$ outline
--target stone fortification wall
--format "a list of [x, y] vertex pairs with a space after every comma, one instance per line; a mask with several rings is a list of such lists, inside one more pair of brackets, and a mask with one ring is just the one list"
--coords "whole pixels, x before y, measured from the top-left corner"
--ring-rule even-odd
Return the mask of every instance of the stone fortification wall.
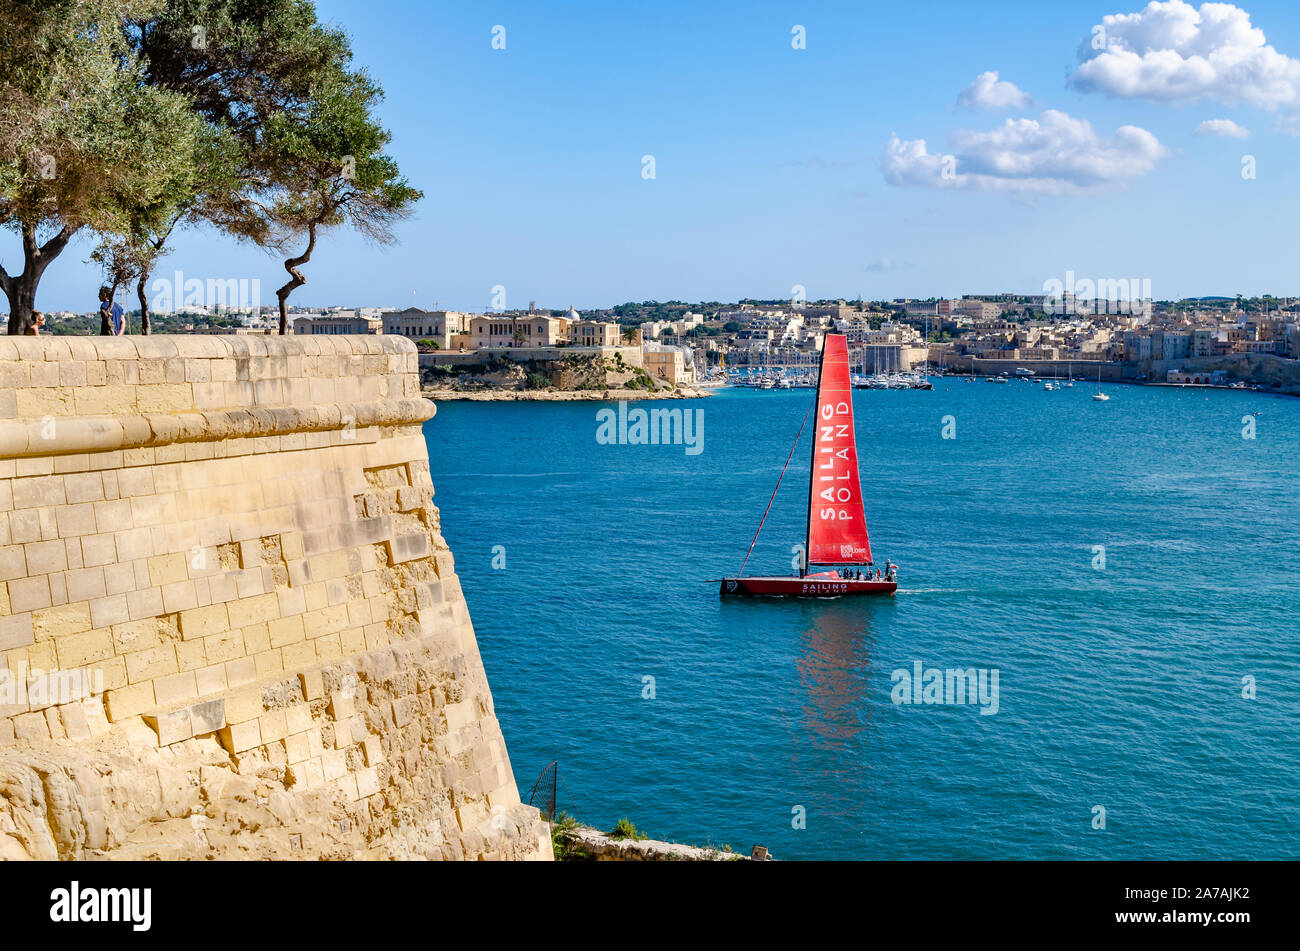
[[521, 805], [451, 554], [441, 536], [421, 423], [433, 416], [433, 404], [420, 398], [416, 348], [401, 337], [0, 338], [0, 858], [117, 857], [550, 858], [550, 840], [535, 810]]

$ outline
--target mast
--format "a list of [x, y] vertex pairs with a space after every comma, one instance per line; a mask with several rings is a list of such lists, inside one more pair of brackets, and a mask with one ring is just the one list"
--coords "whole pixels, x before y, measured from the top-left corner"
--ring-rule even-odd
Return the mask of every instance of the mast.
[[[803, 564], [801, 571], [801, 577], [805, 574], [811, 564], [812, 528], [812, 503], [814, 496], [814, 482], [817, 448], [816, 427], [820, 425], [819, 420], [814, 420], [815, 430], [810, 445], [809, 489]], [[827, 345], [831, 335], [826, 333], [823, 337], [823, 349], [819, 365], [817, 382], [814, 392], [814, 409], [820, 412], [822, 381], [825, 369]]]

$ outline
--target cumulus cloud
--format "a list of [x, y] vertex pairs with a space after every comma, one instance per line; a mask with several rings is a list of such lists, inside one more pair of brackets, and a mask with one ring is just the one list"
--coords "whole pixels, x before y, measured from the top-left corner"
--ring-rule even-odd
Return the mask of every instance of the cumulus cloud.
[[1249, 131], [1230, 119], [1213, 119], [1202, 121], [1195, 130], [1196, 136], [1213, 136], [1243, 139], [1249, 137]]
[[897, 185], [1009, 193], [1021, 195], [1058, 194], [1085, 191], [1123, 182], [1149, 173], [1169, 151], [1149, 131], [1130, 125], [1120, 126], [1109, 140], [1098, 136], [1089, 122], [1056, 110], [1047, 110], [1037, 119], [1010, 119], [991, 131], [958, 130], [951, 137], [951, 154], [931, 154], [924, 139], [902, 140], [895, 135], [887, 145], [882, 167], [886, 182]]
[[1282, 54], [1268, 44], [1262, 30], [1252, 26], [1249, 13], [1229, 3], [1204, 3], [1198, 8], [1181, 0], [1155, 1], [1138, 13], [1107, 15], [1079, 47], [1080, 64], [1070, 77], [1070, 84], [1081, 90], [1102, 92], [1112, 96], [1160, 101], [1194, 101], [1207, 98], [1231, 105], [1243, 104], [1270, 109], [1300, 101], [1300, 61]]
[[958, 104], [968, 108], [998, 110], [1021, 110], [1029, 108], [1033, 102], [1032, 97], [1020, 89], [1012, 82], [999, 80], [999, 73], [995, 71], [988, 71], [979, 75], [958, 97]]

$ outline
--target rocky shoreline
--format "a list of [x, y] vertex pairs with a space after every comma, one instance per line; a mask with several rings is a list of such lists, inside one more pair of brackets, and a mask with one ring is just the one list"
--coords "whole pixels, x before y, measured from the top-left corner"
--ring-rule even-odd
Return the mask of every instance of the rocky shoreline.
[[643, 400], [691, 399], [713, 396], [707, 389], [691, 387], [680, 387], [674, 390], [658, 390], [654, 391], [623, 389], [585, 390], [438, 389], [425, 387], [422, 391], [422, 396], [435, 402], [452, 400], [473, 401], [603, 401], [607, 402]]
[[553, 833], [562, 840], [566, 847], [566, 861], [688, 861], [721, 862], [744, 861], [772, 861], [765, 847], [755, 846], [749, 855], [731, 852], [729, 848], [700, 847], [649, 839], [618, 838], [588, 826], [579, 825], [562, 829], [553, 826]]

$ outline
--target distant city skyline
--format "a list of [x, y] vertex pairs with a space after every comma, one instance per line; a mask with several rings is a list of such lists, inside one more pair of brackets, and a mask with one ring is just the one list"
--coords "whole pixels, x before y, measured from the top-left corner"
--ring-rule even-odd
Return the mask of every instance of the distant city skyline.
[[[789, 299], [801, 286], [810, 300], [1034, 293], [1070, 271], [1093, 278], [1150, 280], [1155, 299], [1265, 294], [1288, 296], [1298, 241], [1285, 225], [1300, 209], [1300, 11], [1279, 0], [1200, 7], [1176, 1], [1146, 5], [1130, 0], [1057, 4], [1007, 3], [997, 16], [956, 2], [869, 10], [850, 4], [659, 4], [644, 10], [577, 1], [556, 8], [505, 2], [484, 13], [475, 6], [392, 0], [366, 6], [319, 0], [319, 14], [348, 30], [357, 58], [388, 91], [381, 116], [393, 134], [392, 153], [425, 197], [392, 248], [374, 248], [343, 231], [325, 237], [292, 304], [443, 308], [469, 312], [489, 310], [504, 288], [506, 308], [598, 309], [633, 300]], [[204, 232], [183, 234], [157, 274], [260, 281], [264, 307], [286, 276], [277, 258]], [[84, 234], [45, 272], [36, 305], [43, 310], [89, 312], [101, 280]], [[18, 238], [5, 232], [0, 257], [11, 269], [22, 258]]]

